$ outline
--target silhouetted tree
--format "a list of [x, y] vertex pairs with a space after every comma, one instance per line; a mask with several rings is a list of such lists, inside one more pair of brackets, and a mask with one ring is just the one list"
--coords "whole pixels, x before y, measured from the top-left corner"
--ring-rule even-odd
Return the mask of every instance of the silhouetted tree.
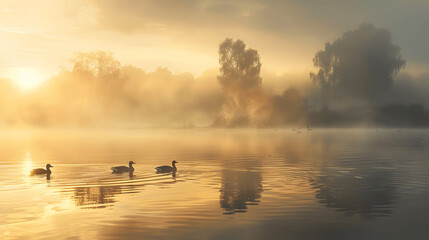
[[241, 40], [234, 41], [228, 37], [219, 45], [219, 55], [220, 73], [218, 76], [218, 80], [227, 99], [224, 105], [223, 110], [220, 115], [215, 121], [215, 125], [233, 126], [240, 125], [259, 125], [265, 117], [264, 109], [268, 109], [262, 106], [267, 103], [267, 98], [262, 91], [260, 74], [261, 66], [259, 54], [256, 50], [250, 48], [246, 48], [246, 44]]
[[261, 81], [260, 72], [261, 66], [259, 54], [256, 50], [250, 48], [246, 49], [246, 44], [241, 40], [234, 41], [228, 37], [219, 45], [219, 54], [220, 74], [218, 79], [223, 90], [235, 94], [245, 91], [249, 91], [261, 88]]
[[364, 23], [358, 29], [344, 33], [343, 36], [337, 39], [332, 43], [326, 43], [324, 50], [317, 52], [313, 60], [315, 67], [320, 68], [317, 73], [310, 72], [310, 76], [315, 84], [319, 84], [324, 92], [325, 100], [325, 104], [328, 103], [328, 99], [333, 96], [344, 95], [374, 102], [383, 93], [390, 89], [393, 82], [393, 78], [406, 63], [401, 56], [399, 47], [392, 44], [391, 35], [388, 30], [381, 28], [377, 28], [370, 24]]

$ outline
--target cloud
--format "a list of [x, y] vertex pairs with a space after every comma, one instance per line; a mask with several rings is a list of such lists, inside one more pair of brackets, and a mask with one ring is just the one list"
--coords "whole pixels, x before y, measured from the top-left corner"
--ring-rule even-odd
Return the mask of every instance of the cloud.
[[[202, 45], [201, 50], [215, 44], [226, 36], [248, 39], [265, 55], [276, 60], [276, 64], [286, 59], [291, 65], [304, 55], [308, 59], [313, 51], [319, 46], [318, 42], [333, 38], [340, 33], [363, 22], [370, 22], [389, 29], [393, 32], [393, 39], [403, 47], [404, 56], [412, 62], [428, 63], [429, 52], [424, 50], [429, 39], [429, 33], [423, 30], [429, 21], [429, 4], [424, 1], [390, 1], [386, 0], [364, 1], [342, 1], [334, 0], [321, 2], [316, 0], [304, 1], [291, 0], [245, 1], [234, 0], [228, 1], [205, 0], [201, 1], [141, 1], [131, 0], [123, 1], [112, 0], [108, 1], [93, 1], [98, 11], [99, 27], [122, 32], [151, 31], [169, 35], [174, 39], [184, 41], [199, 41], [193, 45]], [[288, 58], [287, 53], [295, 53], [297, 47], [301, 54], [294, 54], [295, 61]], [[301, 64], [305, 65], [303, 57]]]
[[[34, 64], [51, 74], [55, 74], [58, 66], [66, 63], [66, 57], [76, 51], [87, 51], [93, 49], [103, 49], [115, 52], [121, 61], [152, 70], [161, 65], [178, 72], [190, 71], [200, 73], [207, 68], [216, 67], [216, 45], [226, 37], [245, 39], [261, 53], [265, 68], [279, 72], [311, 70], [311, 59], [315, 51], [321, 48], [324, 41], [333, 39], [346, 30], [357, 26], [362, 22], [371, 22], [378, 26], [391, 30], [394, 42], [400, 45], [410, 67], [427, 68], [429, 53], [426, 49], [426, 44], [429, 40], [429, 31], [424, 31], [429, 19], [429, 7], [427, 1], [414, 0], [410, 1], [386, 0], [362, 1], [342, 1], [334, 0], [326, 1], [268, 0], [263, 2], [255, 0], [244, 1], [236, 0], [203, 0], [197, 1], [107, 0], [46, 1], [42, 4], [32, 1], [19, 0], [6, 2], [2, 6], [4, 10], [0, 16], [1, 28], [10, 32], [0, 32], [2, 39], [0, 49], [7, 57], [8, 61], [0, 62], [0, 67], [18, 67], [22, 65]], [[175, 56], [183, 54], [201, 59], [196, 63], [184, 58], [180, 63], [172, 60]], [[32, 33], [33, 36], [11, 33], [10, 31]], [[33, 53], [34, 57], [28, 60], [21, 56]]]

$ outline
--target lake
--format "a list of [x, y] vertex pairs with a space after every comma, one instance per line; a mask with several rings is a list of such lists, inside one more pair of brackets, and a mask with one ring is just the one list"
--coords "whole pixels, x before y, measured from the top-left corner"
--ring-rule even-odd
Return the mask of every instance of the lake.
[[[427, 214], [429, 210], [429, 129], [319, 129], [294, 131], [290, 129], [194, 129], [153, 130], [139, 129], [115, 130], [57, 130], [3, 130], [0, 139], [0, 239], [259, 239], [426, 239], [429, 234]], [[112, 174], [109, 167], [128, 164], [129, 160], [136, 162], [134, 174]], [[30, 169], [43, 167], [48, 163], [54, 166], [49, 180], [44, 176], [29, 176]], [[156, 174], [154, 167], [171, 164], [172, 159], [178, 161], [176, 174]]]

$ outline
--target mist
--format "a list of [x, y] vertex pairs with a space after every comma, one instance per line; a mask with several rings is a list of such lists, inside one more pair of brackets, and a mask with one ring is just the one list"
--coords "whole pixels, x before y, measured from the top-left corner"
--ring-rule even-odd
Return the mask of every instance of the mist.
[[146, 72], [142, 69], [129, 65], [122, 65], [109, 53], [98, 51], [97, 52], [77, 53], [71, 61], [73, 66], [69, 69], [61, 71], [58, 75], [49, 79], [36, 89], [30, 92], [23, 93], [17, 88], [13, 88], [11, 81], [4, 80], [0, 83], [8, 87], [2, 87], [2, 114], [1, 118], [3, 123], [14, 126], [53, 126], [57, 127], [66, 126], [135, 127], [159, 127], [163, 126], [178, 127], [198, 125], [210, 125], [216, 115], [220, 110], [224, 97], [221, 92], [216, 81], [216, 70], [208, 70], [198, 78], [189, 73], [174, 74], [165, 68], [159, 68], [152, 72]]
[[313, 111], [308, 112], [313, 125], [342, 127], [346, 126], [413, 127], [423, 127], [429, 125], [429, 112], [425, 111], [424, 107], [427, 103], [427, 98], [424, 93], [427, 89], [426, 75], [414, 77], [409, 74], [399, 72], [404, 68], [406, 62], [402, 56], [400, 47], [393, 43], [391, 34], [389, 30], [377, 27], [368, 23], [363, 23], [358, 28], [346, 32], [332, 42], [327, 42], [324, 49], [317, 52], [313, 60], [314, 65], [318, 70], [309, 74], [316, 88], [308, 96]]
[[405, 60], [402, 59], [399, 46], [392, 44], [391, 34], [388, 30], [381, 28], [377, 28], [370, 24], [366, 23], [359, 26], [357, 29], [346, 32], [339, 38], [330, 43], [325, 43], [325, 49], [317, 52], [313, 60], [314, 66], [319, 68], [317, 73], [310, 73], [310, 76], [315, 84], [319, 85], [323, 92], [323, 101], [325, 106], [332, 105], [345, 100], [353, 100], [368, 104], [375, 104], [384, 94], [390, 90], [393, 83], [393, 79], [397, 74], [405, 65]]
[[406, 104], [418, 104], [423, 105], [427, 109], [429, 105], [429, 94], [428, 96], [429, 88], [429, 73], [425, 73], [421, 74], [413, 75], [407, 72], [403, 72], [398, 75], [391, 89], [382, 100], [383, 103]]
[[[243, 41], [227, 39], [220, 46], [220, 50], [231, 51], [234, 44], [236, 55], [246, 51], [251, 60], [246, 57], [240, 60], [240, 70], [224, 67], [230, 63], [226, 59], [223, 68], [206, 70], [202, 75], [197, 77], [190, 73], [175, 74], [166, 68], [160, 67], [152, 72], [147, 72], [137, 66], [124, 65], [117, 60], [112, 53], [102, 51], [78, 52], [70, 59], [71, 67], [65, 69], [36, 88], [26, 92], [16, 87], [12, 80], [1, 79], [1, 123], [6, 126], [15, 127], [116, 127], [121, 128], [166, 127], [190, 128], [195, 127], [265, 127], [304, 123], [305, 97], [294, 88], [298, 84], [289, 84], [287, 79], [293, 78], [267, 73], [268, 84], [262, 85], [261, 66], [257, 50], [247, 49]], [[279, 84], [286, 89], [279, 91]], [[231, 49], [226, 50], [226, 42]]]
[[428, 104], [429, 74], [413, 75], [407, 72], [399, 72], [406, 66], [399, 47], [393, 43], [390, 31], [366, 23], [357, 28], [346, 32], [331, 43], [326, 43], [324, 49], [316, 52], [313, 62], [317, 70], [309, 75], [284, 73], [279, 75], [263, 69], [262, 58], [257, 50], [247, 46], [243, 40], [227, 38], [218, 45], [219, 68], [208, 69], [198, 77], [190, 73], [174, 73], [164, 66], [148, 72], [139, 67], [119, 62], [112, 53], [103, 51], [76, 52], [70, 60], [70, 67], [63, 69], [56, 75], [30, 91], [21, 91], [11, 79], [0, 79], [0, 124], [9, 127], [111, 127], [124, 128], [169, 127], [182, 128], [205, 127], [262, 127], [309, 126], [332, 127], [355, 126], [427, 126], [429, 121]]

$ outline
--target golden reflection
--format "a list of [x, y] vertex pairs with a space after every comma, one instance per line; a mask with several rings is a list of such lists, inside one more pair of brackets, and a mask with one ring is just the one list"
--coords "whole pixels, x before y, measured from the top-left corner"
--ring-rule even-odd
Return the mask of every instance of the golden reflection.
[[228, 212], [225, 214], [231, 214], [235, 212], [247, 212], [247, 205], [257, 205], [259, 201], [258, 199], [261, 198], [261, 194], [263, 190], [262, 183], [262, 172], [240, 171], [233, 171], [227, 170], [222, 172], [222, 182], [220, 198], [220, 204], [223, 209]]
[[33, 168], [32, 158], [29, 152], [27, 152], [29, 151], [25, 152], [25, 155], [23, 159], [23, 173], [27, 175], [29, 175], [31, 171]]
[[110, 204], [115, 202], [114, 195], [122, 193], [121, 186], [97, 186], [95, 187], [76, 187], [73, 192], [73, 198], [77, 206], [88, 206], [91, 208], [102, 208], [108, 206], [105, 204]]
[[[203, 239], [209, 231], [229, 229], [232, 223], [242, 226], [271, 218], [279, 221], [279, 227], [295, 227], [292, 222], [307, 220], [302, 226], [310, 228], [336, 219], [347, 228], [372, 216], [387, 215], [397, 207], [395, 201], [401, 196], [398, 185], [398, 169], [383, 164], [385, 151], [378, 146], [369, 149], [371, 161], [352, 161], [349, 154], [360, 150], [359, 140], [355, 135], [337, 134], [315, 130], [305, 135], [287, 131], [260, 130], [260, 132], [247, 132], [240, 130], [230, 133], [219, 131], [196, 131], [164, 133], [159, 131], [131, 131], [133, 132], [101, 134], [94, 132], [91, 138], [74, 132], [72, 137], [61, 133], [62, 141], [57, 141], [59, 133], [31, 139], [39, 144], [24, 144], [31, 147], [31, 153], [22, 145], [17, 154], [20, 166], [14, 172], [6, 171], [3, 176], [6, 185], [10, 185], [10, 191], [1, 192], [0, 203], [0, 220], [4, 219], [13, 236], [28, 237], [42, 229], [48, 234], [45, 238], [62, 239], [64, 232], [58, 230], [64, 225], [72, 226], [73, 236], [84, 238], [88, 231], [98, 234], [98, 238], [119, 238], [124, 236], [139, 239], [156, 235], [163, 239], [177, 236], [184, 229], [191, 229]], [[32, 162], [42, 158], [41, 153], [61, 160], [51, 183], [46, 184], [43, 178], [24, 177], [32, 184], [22, 184], [13, 178], [23, 170], [27, 175], [31, 169], [38, 166]], [[124, 153], [133, 153], [133, 158], [142, 160], [134, 175], [115, 175], [109, 173], [110, 159], [122, 158], [128, 159], [130, 155]], [[172, 157], [187, 159], [176, 174], [155, 174], [153, 167]], [[409, 149], [406, 144], [401, 153], [408, 157]], [[425, 151], [415, 151], [423, 160]], [[0, 238], [5, 237], [3, 229], [0, 223]], [[230, 215], [238, 212], [247, 212], [242, 214]], [[163, 150], [168, 143], [168, 152]]]
[[48, 218], [65, 210], [70, 210], [74, 208], [74, 206], [71, 200], [69, 199], [60, 199], [62, 200], [58, 200], [58, 202], [53, 202], [45, 206], [44, 207], [42, 212], [43, 212], [42, 218]]

